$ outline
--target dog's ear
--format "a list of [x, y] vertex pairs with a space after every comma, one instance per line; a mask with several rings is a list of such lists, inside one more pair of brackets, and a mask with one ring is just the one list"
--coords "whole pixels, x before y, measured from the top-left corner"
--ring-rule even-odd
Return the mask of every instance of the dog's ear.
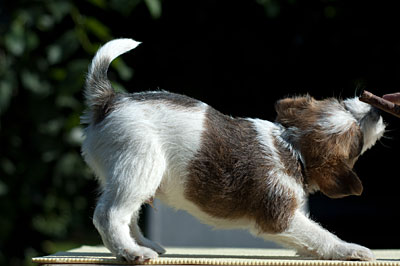
[[276, 102], [275, 107], [275, 108], [277, 115], [276, 121], [284, 125], [289, 126], [297, 119], [301, 116], [301, 111], [302, 111], [309, 107], [312, 103], [314, 99], [311, 96], [307, 95], [306, 96], [282, 99]]
[[337, 162], [328, 164], [323, 167], [314, 169], [312, 171], [311, 176], [313, 180], [319, 187], [320, 191], [330, 198], [340, 198], [351, 195], [361, 195], [363, 188], [361, 181], [357, 175], [348, 165], [343, 162]]
[[275, 105], [275, 109], [277, 113], [287, 110], [291, 108], [299, 108], [306, 107], [313, 99], [311, 96], [307, 95], [303, 96], [290, 98], [285, 98], [277, 101]]

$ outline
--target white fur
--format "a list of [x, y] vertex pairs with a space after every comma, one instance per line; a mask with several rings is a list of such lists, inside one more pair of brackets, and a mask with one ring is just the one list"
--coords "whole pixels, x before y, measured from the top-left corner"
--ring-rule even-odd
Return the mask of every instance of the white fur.
[[88, 112], [81, 118], [85, 123], [89, 123], [91, 114], [90, 110], [99, 98], [111, 90], [112, 88], [107, 78], [107, 70], [110, 63], [116, 58], [122, 54], [127, 52], [137, 47], [141, 43], [135, 41], [131, 39], [116, 39], [107, 43], [99, 49], [93, 59], [88, 71], [86, 82], [85, 95], [86, 103], [90, 108]]
[[101, 47], [93, 58], [91, 66], [89, 69], [89, 75], [93, 74], [93, 70], [95, 70], [96, 69], [92, 66], [98, 65], [100, 60], [107, 59], [110, 63], [116, 58], [122, 54], [127, 52], [137, 47], [140, 43], [131, 39], [126, 38], [123, 38], [119, 39], [115, 39], [106, 43], [105, 45]]
[[[122, 98], [115, 109], [108, 113], [101, 122], [95, 123], [90, 116], [86, 116], [86, 121], [90, 122], [85, 131], [85, 138], [82, 149], [85, 160], [95, 173], [101, 183], [103, 191], [96, 207], [93, 220], [105, 244], [117, 257], [130, 261], [142, 262], [150, 258], [154, 258], [164, 251], [160, 246], [143, 237], [137, 225], [138, 212], [142, 204], [155, 196], [170, 206], [187, 211], [202, 221], [220, 228], [248, 228], [253, 234], [273, 239], [297, 249], [302, 254], [325, 259], [373, 259], [373, 254], [366, 248], [344, 242], [308, 218], [300, 209], [307, 195], [302, 186], [289, 176], [274, 144], [274, 138], [292, 153], [294, 157], [304, 161], [299, 151], [289, 143], [291, 139], [301, 138], [300, 135], [290, 135], [297, 130], [286, 129], [285, 133], [280, 125], [257, 119], [249, 119], [258, 133], [258, 142], [273, 166], [269, 180], [277, 190], [269, 192], [279, 195], [295, 195], [299, 206], [289, 223], [288, 229], [281, 233], [273, 235], [260, 232], [254, 222], [246, 219], [228, 220], [213, 217], [203, 211], [192, 202], [187, 200], [184, 195], [188, 165], [202, 145], [202, 135], [206, 129], [204, 125], [205, 116], [208, 106], [202, 103], [192, 107], [174, 106], [165, 101], [159, 100], [136, 101], [128, 98]], [[363, 127], [367, 149], [381, 136], [381, 127], [372, 128], [372, 121], [360, 121], [370, 109], [354, 100], [345, 103], [349, 112], [333, 110], [318, 122], [325, 127], [328, 133], [343, 132], [348, 126], [349, 121], [357, 121]], [[105, 77], [100, 75], [101, 85], [93, 84], [97, 79], [92, 77], [98, 74], [94, 72], [105, 60], [109, 63], [117, 56], [137, 46], [137, 42], [127, 39], [119, 39], [108, 43], [101, 48], [94, 58], [89, 71], [86, 93], [89, 104], [101, 98], [101, 93], [110, 93], [111, 87]]]
[[367, 113], [371, 110], [371, 106], [365, 103], [360, 101], [356, 96], [355, 98], [351, 98], [344, 100], [344, 104], [347, 110], [359, 121], [364, 117], [366, 113]]
[[381, 116], [378, 117], [379, 121], [377, 122], [367, 118], [370, 117], [365, 115], [370, 112], [371, 112], [372, 108], [370, 105], [360, 101], [358, 98], [351, 98], [344, 101], [346, 108], [356, 119], [359, 124], [362, 131], [364, 135], [364, 145], [361, 154], [362, 154], [367, 150], [373, 146], [379, 138], [380, 139], [384, 134], [385, 130], [385, 125]]
[[325, 114], [316, 123], [322, 128], [323, 128], [325, 133], [330, 135], [331, 134], [342, 134], [349, 130], [352, 125], [356, 122], [356, 119], [339, 104], [334, 102], [333, 105], [329, 105], [326, 107]]
[[[132, 102], [114, 111], [102, 122], [101, 126], [91, 125], [86, 129], [86, 139], [82, 148], [85, 159], [99, 178], [104, 190], [95, 211], [94, 222], [102, 237], [105, 245], [111, 250], [120, 256], [132, 261], [136, 259], [129, 256], [129, 254], [141, 254], [146, 258], [156, 257], [157, 254], [139, 246], [129, 234], [134, 228], [132, 234], [144, 244], [157, 247], [142, 236], [135, 226], [139, 209], [143, 202], [154, 196], [157, 190], [170, 194], [171, 190], [182, 188], [186, 174], [186, 165], [200, 145], [200, 138], [206, 105], [200, 105], [192, 110], [181, 110], [154, 102], [150, 103]], [[110, 238], [109, 234], [115, 236]]]
[[342, 260], [358, 259], [363, 260], [374, 260], [374, 254], [368, 249], [358, 245], [345, 242], [340, 239], [310, 219], [305, 215], [299, 211], [296, 211], [289, 227], [286, 231], [280, 234], [273, 236], [268, 235], [269, 238], [272, 238], [284, 245], [296, 248], [299, 255], [321, 259]]

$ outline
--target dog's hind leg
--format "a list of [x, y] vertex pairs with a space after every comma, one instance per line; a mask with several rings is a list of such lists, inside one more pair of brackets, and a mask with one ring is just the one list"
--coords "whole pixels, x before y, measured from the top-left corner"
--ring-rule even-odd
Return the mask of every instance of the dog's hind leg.
[[144, 237], [138, 225], [136, 220], [133, 220], [131, 223], [130, 227], [131, 229], [131, 234], [134, 239], [138, 242], [138, 244], [142, 245], [142, 246], [150, 248], [155, 251], [159, 254], [163, 254], [166, 252], [164, 248], [163, 248], [158, 244]]
[[153, 142], [145, 146], [142, 142], [136, 152], [132, 153], [132, 150], [118, 151], [118, 160], [113, 160], [115, 165], [109, 165], [107, 180], [102, 194], [99, 200], [94, 213], [93, 221], [101, 236], [106, 247], [119, 259], [131, 262], [142, 262], [158, 256], [157, 252], [150, 248], [139, 245], [147, 244], [142, 241], [144, 238], [136, 233], [131, 234], [131, 228], [136, 226], [132, 221], [136, 222], [141, 207], [143, 203], [154, 195], [161, 181], [165, 168], [165, 159], [162, 153]]

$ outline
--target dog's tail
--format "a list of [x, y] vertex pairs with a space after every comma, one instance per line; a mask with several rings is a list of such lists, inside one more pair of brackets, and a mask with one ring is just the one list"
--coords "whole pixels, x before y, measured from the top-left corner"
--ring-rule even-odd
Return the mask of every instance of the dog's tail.
[[[141, 44], [131, 39], [115, 39], [107, 43], [99, 49], [93, 59], [89, 68], [84, 90], [85, 102], [89, 109], [89, 112], [96, 116], [96, 113], [104, 112], [107, 107], [109, 101], [115, 96], [115, 92], [107, 76], [108, 67], [113, 60], [120, 55], [129, 51]], [[91, 120], [91, 118], [87, 117], [86, 118]], [[90, 122], [89, 120], [84, 122]]]

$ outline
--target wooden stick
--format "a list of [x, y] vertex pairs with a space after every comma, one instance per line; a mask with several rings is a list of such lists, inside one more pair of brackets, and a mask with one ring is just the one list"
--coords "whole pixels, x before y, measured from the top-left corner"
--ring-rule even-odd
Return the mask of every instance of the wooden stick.
[[400, 106], [384, 99], [371, 93], [367, 91], [363, 91], [362, 95], [359, 98], [359, 100], [369, 104], [375, 107], [391, 114], [395, 116], [400, 118]]

